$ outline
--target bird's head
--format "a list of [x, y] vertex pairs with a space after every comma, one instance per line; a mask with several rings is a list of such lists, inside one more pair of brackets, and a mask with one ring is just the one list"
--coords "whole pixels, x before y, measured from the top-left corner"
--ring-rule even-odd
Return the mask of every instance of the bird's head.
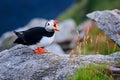
[[59, 21], [57, 20], [49, 20], [51, 21], [47, 21], [45, 25], [45, 28], [46, 30], [51, 32], [52, 31], [59, 31], [58, 25]]

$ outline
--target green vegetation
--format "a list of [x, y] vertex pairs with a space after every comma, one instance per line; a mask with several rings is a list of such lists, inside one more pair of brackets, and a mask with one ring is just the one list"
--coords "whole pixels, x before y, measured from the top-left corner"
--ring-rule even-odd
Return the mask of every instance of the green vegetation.
[[78, 44], [77, 49], [76, 49], [78, 54], [88, 54], [92, 53], [93, 54], [98, 54], [96, 53], [107, 55], [105, 54], [110, 54], [117, 51], [120, 51], [120, 49], [118, 45], [114, 42], [99, 29], [97, 27], [93, 27], [95, 28], [91, 31], [86, 31], [88, 32], [84, 38], [83, 41]]
[[[120, 4], [119, 6], [120, 0], [76, 0], [78, 1], [65, 12], [58, 17], [58, 18], [60, 21], [71, 18], [75, 20], [77, 24], [77, 25], [81, 23], [87, 19], [89, 18], [86, 18], [86, 14], [97, 10], [101, 10], [114, 9], [120, 9]], [[94, 32], [89, 32], [84, 39], [84, 41], [80, 43], [77, 47], [77, 51], [79, 51], [76, 53], [82, 54], [95, 53], [106, 54], [104, 55], [109, 54], [110, 54], [117, 51], [120, 51], [120, 49], [117, 44], [110, 39], [101, 31], [97, 28], [96, 28], [92, 31]]]
[[88, 0], [81, 0], [81, 1], [76, 3], [72, 6], [70, 7], [72, 8], [70, 8], [65, 12], [58, 17], [58, 18], [60, 21], [71, 18], [75, 20], [77, 24], [78, 23], [79, 23], [85, 19], [83, 17], [85, 16], [86, 10], [84, 10], [87, 4]]
[[78, 25], [80, 23], [87, 19], [85, 15], [88, 13], [98, 10], [114, 9], [120, 9], [120, 4], [119, 6], [120, 0], [77, 0], [77, 2], [67, 10], [65, 11], [67, 12], [62, 13], [64, 14], [59, 15], [58, 19], [61, 21], [67, 19], [71, 18], [75, 20]]
[[68, 80], [114, 80], [112, 76], [108, 66], [102, 65], [90, 65], [84, 68], [81, 68], [76, 70], [74, 75], [72, 76], [73, 75], [68, 75]]
[[[104, 34], [101, 30], [96, 27], [93, 27], [95, 28], [91, 31], [93, 32], [89, 31], [88, 31], [86, 35], [83, 40], [84, 41], [78, 42], [78, 43], [77, 47], [73, 50], [71, 52], [70, 57], [73, 53], [84, 54], [88, 54], [93, 53], [97, 54], [98, 53], [103, 54], [107, 55], [105, 54], [110, 54], [117, 51], [120, 51], [120, 50], [119, 46]], [[71, 18], [74, 19], [77, 25], [81, 23], [87, 19], [86, 14], [97, 10], [106, 10], [110, 9], [108, 10], [115, 9], [120, 9], [120, 0], [76, 0], [78, 1], [62, 14], [58, 16], [58, 18], [60, 21], [64, 21], [63, 20]], [[100, 66], [102, 65], [90, 65], [84, 68], [81, 68], [76, 70], [74, 75], [68, 75], [68, 80], [114, 80], [111, 73], [109, 69], [110, 68], [104, 65]], [[120, 63], [115, 64], [119, 66], [120, 66]]]

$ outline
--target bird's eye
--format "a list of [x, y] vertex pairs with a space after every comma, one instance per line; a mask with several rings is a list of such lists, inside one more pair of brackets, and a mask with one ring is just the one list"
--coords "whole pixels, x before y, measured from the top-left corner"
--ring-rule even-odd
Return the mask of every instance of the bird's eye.
[[51, 24], [48, 23], [47, 25], [49, 26]]

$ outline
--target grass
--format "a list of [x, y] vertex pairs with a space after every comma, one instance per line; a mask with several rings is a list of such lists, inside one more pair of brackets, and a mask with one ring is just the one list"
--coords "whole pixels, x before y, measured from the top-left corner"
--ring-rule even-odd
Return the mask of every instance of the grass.
[[[100, 53], [105, 55], [110, 54], [117, 51], [120, 51], [120, 49], [118, 45], [107, 36], [99, 29], [97, 28], [99, 27], [94, 26], [92, 30], [92, 32], [88, 27], [87, 33], [86, 31], [86, 36], [84, 38], [80, 43], [79, 41], [77, 46], [74, 50], [70, 51], [72, 52], [70, 55], [71, 58], [72, 54], [71, 56], [72, 53], [85, 54], [96, 54]], [[74, 75], [70, 75], [69, 73], [68, 78], [68, 80], [120, 80], [120, 78], [115, 79], [115, 77], [114, 77], [112, 72], [110, 71], [109, 66], [100, 64], [99, 65], [95, 65], [91, 64], [86, 67], [80, 68], [75, 70], [75, 71]], [[118, 68], [120, 65], [120, 63], [115, 64], [117, 65]], [[78, 36], [79, 38], [79, 35]]]
[[[120, 9], [119, 2], [120, 4], [120, 0], [77, 0], [77, 2], [67, 10], [65, 12], [58, 16], [58, 20], [63, 21], [63, 20], [71, 18], [74, 19], [77, 24], [77, 25], [81, 23], [87, 19], [86, 14], [97, 10], [115, 9]], [[107, 55], [105, 54], [110, 54], [117, 51], [120, 51], [120, 49], [117, 44], [110, 39], [103, 33], [99, 29], [95, 28], [93, 32], [88, 32], [84, 38], [82, 43], [81, 41], [78, 45], [76, 50], [74, 51], [78, 51], [76, 53], [82, 54], [86, 54], [93, 53], [97, 54], [98, 53], [103, 54]]]
[[77, 69], [75, 70], [75, 74], [73, 75], [68, 75], [68, 80], [114, 80], [112, 76], [108, 66], [104, 65], [90, 65], [84, 68]]
[[[96, 27], [93, 28], [92, 32], [88, 30], [83, 40], [79, 42], [78, 41], [77, 47], [73, 50], [72, 50], [70, 55], [71, 57], [73, 53], [82, 54], [98, 54], [103, 54], [105, 55], [110, 54], [114, 52], [120, 51], [120, 49], [118, 45], [107, 36], [99, 29]], [[58, 16], [58, 20], [62, 21], [66, 19], [70, 19], [70, 18], [75, 20], [76, 24], [78, 25], [87, 19], [86, 14], [97, 10], [101, 10], [114, 9], [120, 9], [120, 4], [119, 6], [120, 0], [77, 0], [77, 2], [67, 10], [65, 12]], [[108, 67], [101, 65], [90, 65], [84, 68], [81, 68], [76, 70], [74, 75], [68, 75], [68, 80], [114, 80], [111, 75], [111, 72], [110, 72]], [[118, 65], [120, 64], [119, 62]], [[79, 38], [79, 35], [78, 36]]]
[[89, 54], [101, 54], [105, 55], [110, 54], [115, 52], [120, 51], [120, 47], [112, 40], [101, 31], [98, 27], [94, 26], [91, 31], [88, 27], [88, 29], [85, 36], [82, 41], [79, 41], [75, 49], [74, 48], [72, 52], [79, 54], [77, 55], [86, 54], [84, 55]]

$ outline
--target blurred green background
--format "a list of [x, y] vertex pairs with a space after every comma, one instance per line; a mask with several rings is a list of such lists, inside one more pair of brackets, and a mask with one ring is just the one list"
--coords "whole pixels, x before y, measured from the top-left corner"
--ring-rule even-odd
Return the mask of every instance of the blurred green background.
[[98, 10], [102, 10], [113, 9], [120, 9], [120, 0], [77, 0], [76, 3], [67, 10], [62, 14], [58, 16], [58, 18], [60, 21], [70, 18], [74, 19], [76, 22], [78, 24], [86, 20], [87, 19], [85, 15], [88, 13]]
[[[87, 20], [89, 19], [86, 17], [86, 13], [87, 14], [94, 11], [110, 10], [115, 9], [120, 9], [120, 0], [77, 0], [75, 4], [73, 4], [70, 8], [60, 15], [58, 17], [59, 20], [62, 21], [66, 19], [70, 19], [68, 18], [74, 19], [77, 25], [80, 25]], [[113, 53], [119, 51], [120, 51], [120, 49], [118, 45], [114, 42], [100, 30], [98, 29], [97, 25], [95, 25], [97, 26], [93, 25], [92, 31], [88, 31], [88, 34], [86, 34], [83, 42], [78, 45], [78, 49], [76, 50], [79, 50], [75, 53], [82, 54], [89, 54], [91, 53], [96, 54], [100, 53], [98, 54], [104, 54], [104, 55]], [[81, 47], [81, 44], [85, 44], [83, 45]], [[93, 42], [90, 41], [92, 40]], [[94, 42], [96, 41], [97, 43]]]

